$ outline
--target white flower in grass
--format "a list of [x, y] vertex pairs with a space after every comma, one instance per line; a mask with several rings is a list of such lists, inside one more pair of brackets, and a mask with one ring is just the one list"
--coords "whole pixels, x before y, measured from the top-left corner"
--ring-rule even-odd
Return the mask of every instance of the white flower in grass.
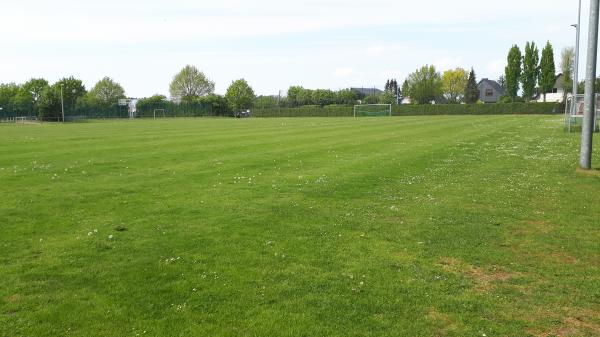
[[88, 232], [88, 236], [90, 236], [94, 234], [92, 232]]
[[108, 236], [108, 239], [113, 239], [114, 236], [112, 234]]

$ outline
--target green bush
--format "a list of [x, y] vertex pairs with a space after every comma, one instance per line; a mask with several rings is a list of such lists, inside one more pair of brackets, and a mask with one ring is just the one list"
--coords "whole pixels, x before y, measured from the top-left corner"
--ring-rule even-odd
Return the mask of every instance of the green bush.
[[501, 103], [497, 104], [449, 104], [427, 105], [412, 105], [392, 106], [392, 113], [394, 116], [415, 115], [494, 115], [517, 114], [554, 114], [562, 112], [561, 105], [557, 103]]
[[[508, 103], [504, 104], [448, 104], [426, 105], [408, 105], [392, 106], [392, 115], [397, 116], [424, 115], [494, 115], [517, 114], [557, 114], [563, 112], [562, 106], [557, 103]], [[253, 116], [258, 117], [349, 117], [353, 116], [353, 106], [348, 106], [332, 105], [323, 107], [311, 105], [294, 108], [259, 108], [252, 110]]]

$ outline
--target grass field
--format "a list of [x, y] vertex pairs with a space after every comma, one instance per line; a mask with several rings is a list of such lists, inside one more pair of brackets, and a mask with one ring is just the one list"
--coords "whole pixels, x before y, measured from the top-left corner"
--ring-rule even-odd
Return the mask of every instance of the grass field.
[[[579, 134], [564, 134], [560, 116], [441, 116], [437, 117], [272, 119], [192, 119], [0, 126], [0, 336], [600, 336], [600, 172], [577, 173]], [[596, 135], [594, 156], [600, 162], [600, 138]]]

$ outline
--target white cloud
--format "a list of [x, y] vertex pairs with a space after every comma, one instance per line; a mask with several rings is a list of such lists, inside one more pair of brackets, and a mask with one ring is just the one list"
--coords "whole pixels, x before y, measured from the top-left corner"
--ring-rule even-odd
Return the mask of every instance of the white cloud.
[[507, 62], [503, 59], [497, 59], [485, 65], [485, 71], [489, 74], [496, 74], [500, 75], [504, 73], [504, 69]]
[[368, 55], [372, 56], [375, 55], [380, 55], [385, 53], [387, 48], [381, 45], [374, 45], [376, 46], [371, 46], [367, 48], [366, 47], [365, 54]]
[[438, 71], [442, 72], [446, 70], [458, 68], [456, 67], [464, 67], [464, 63], [463, 58], [459, 56], [454, 56], [456, 57], [444, 57], [440, 59], [435, 60], [433, 63], [436, 67]]
[[120, 79], [130, 95], [141, 96], [160, 92], [165, 93], [173, 73], [186, 64], [196, 64], [217, 82], [218, 91], [223, 92], [232, 79], [246, 77], [259, 93], [272, 93], [293, 83], [313, 87], [344, 88], [352, 85], [383, 86], [386, 78], [408, 74], [424, 64], [435, 64], [439, 71], [460, 66], [467, 68], [474, 66], [479, 75], [497, 76], [503, 72], [502, 60], [511, 44], [534, 40], [539, 44], [552, 39], [557, 51], [572, 41], [573, 32], [569, 25], [574, 19], [575, 13], [572, 4], [557, 0], [495, 1], [474, 4], [472, 0], [443, 1], [439, 0], [370, 0], [257, 0], [253, 1], [239, 0], [107, 0], [94, 2], [77, 0], [20, 0], [3, 2], [0, 14], [0, 43], [3, 47], [3, 60], [0, 64], [0, 82], [23, 81], [32, 76], [42, 76], [52, 80], [71, 75], [83, 78], [88, 86], [105, 75]]
[[346, 77], [354, 73], [354, 69], [349, 67], [345, 67], [343, 68], [336, 68], [334, 71], [334, 76], [341, 77]]

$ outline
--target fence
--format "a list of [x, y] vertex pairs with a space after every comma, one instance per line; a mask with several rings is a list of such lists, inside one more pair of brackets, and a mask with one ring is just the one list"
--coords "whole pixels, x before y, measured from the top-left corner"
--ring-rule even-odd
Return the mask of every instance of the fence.
[[160, 103], [138, 104], [136, 108], [135, 117], [142, 118], [169, 117], [194, 117], [217, 116], [233, 116], [228, 112], [223, 110], [208, 103], [184, 103], [162, 102]]
[[[114, 105], [89, 107], [81, 106], [70, 109], [65, 109], [65, 121], [74, 121], [90, 119], [125, 118], [150, 118], [177, 117], [232, 116], [231, 112], [224, 106], [217, 106], [207, 103], [181, 103], [166, 102], [153, 104], [138, 104], [136, 112], [130, 112], [128, 107]], [[392, 106], [392, 116], [431, 115], [491, 115], [514, 114], [558, 114], [565, 110], [559, 103], [507, 103], [505, 104], [471, 104], [408, 105]], [[353, 106], [332, 105], [323, 107], [311, 105], [294, 108], [273, 107], [269, 108], [255, 108], [251, 110], [254, 117], [353, 117]], [[33, 119], [37, 117], [35, 113], [0, 110], [0, 121], [14, 120], [15, 117], [27, 117], [27, 119]], [[57, 111], [50, 116], [40, 116], [39, 120], [50, 121], [62, 121], [61, 111]]]
[[[560, 114], [563, 110], [559, 103], [507, 103], [505, 104], [449, 104], [427, 105], [408, 105], [392, 106], [392, 116], [398, 116], [425, 115], [490, 115], [513, 114]], [[256, 108], [252, 110], [253, 117], [349, 117], [353, 116], [353, 106], [305, 106], [296, 108]]]

